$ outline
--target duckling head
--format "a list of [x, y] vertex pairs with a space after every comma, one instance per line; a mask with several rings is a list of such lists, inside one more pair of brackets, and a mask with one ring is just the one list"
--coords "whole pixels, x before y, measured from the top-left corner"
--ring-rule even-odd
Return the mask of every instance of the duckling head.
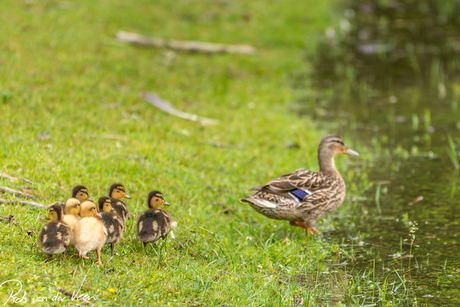
[[165, 201], [163, 194], [160, 192], [155, 190], [153, 191], [152, 191], [148, 194], [147, 201], [149, 208], [154, 209], [156, 209], [163, 205], [167, 206], [171, 206], [170, 205], [167, 201]]
[[65, 210], [66, 214], [77, 215], [81, 214], [80, 213], [80, 205], [81, 205], [80, 201], [76, 198], [69, 198], [65, 203]]
[[99, 212], [103, 212], [104, 203], [108, 200], [109, 202], [111, 198], [104, 196], [98, 199], [97, 206]]
[[61, 205], [56, 204], [49, 207], [49, 219], [54, 222], [63, 220], [62, 219], [63, 213], [63, 209]]
[[116, 212], [112, 207], [110, 198], [106, 197], [101, 197], [98, 201], [98, 207], [100, 212]]
[[86, 201], [81, 204], [81, 213], [80, 213], [82, 218], [89, 217], [96, 217], [101, 218], [102, 216], [97, 212], [96, 205], [91, 201]]
[[125, 193], [125, 187], [121, 184], [117, 183], [113, 183], [115, 184], [112, 184], [109, 190], [109, 196], [112, 198], [119, 199], [126, 198], [130, 199], [131, 197]]
[[88, 189], [85, 187], [81, 185], [78, 185], [74, 187], [72, 191], [72, 198], [76, 198], [82, 203], [87, 200], [91, 200], [93, 199], [89, 198]]

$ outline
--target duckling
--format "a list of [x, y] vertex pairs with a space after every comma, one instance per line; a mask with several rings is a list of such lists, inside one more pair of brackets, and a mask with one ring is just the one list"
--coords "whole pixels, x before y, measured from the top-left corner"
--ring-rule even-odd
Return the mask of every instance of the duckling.
[[64, 253], [64, 259], [65, 259], [68, 246], [70, 243], [70, 239], [71, 231], [68, 225], [63, 222], [63, 215], [62, 206], [56, 204], [49, 207], [49, 219], [53, 221], [44, 226], [40, 233], [39, 237], [39, 241], [42, 248], [44, 252], [51, 255]]
[[272, 219], [284, 220], [288, 220], [292, 226], [298, 226], [305, 229], [307, 236], [314, 233], [321, 233], [314, 226], [316, 221], [330, 213], [339, 207], [342, 203], [345, 197], [346, 191], [345, 182], [336, 167], [334, 161], [334, 156], [338, 154], [345, 154], [353, 156], [359, 156], [359, 153], [347, 147], [339, 136], [335, 135], [326, 135], [321, 140], [318, 149], [318, 156], [319, 172], [315, 172], [303, 169], [297, 169], [295, 172], [283, 175], [280, 177], [272, 180], [260, 187], [249, 189], [257, 191], [254, 195], [241, 198], [240, 202], [249, 204], [253, 208], [260, 213]]
[[92, 201], [93, 200], [89, 197], [88, 190], [87, 188], [81, 185], [78, 185], [73, 188], [71, 197], [74, 198], [76, 198], [80, 201], [81, 205], [84, 201], [88, 200]]
[[158, 191], [151, 191], [148, 195], [147, 202], [149, 209], [142, 213], [139, 218], [137, 224], [137, 230], [138, 236], [140, 240], [144, 245], [145, 248], [148, 242], [155, 242], [161, 238], [165, 239], [171, 226], [172, 219], [170, 213], [164, 210], [159, 208], [162, 205], [170, 206], [169, 202], [166, 202], [162, 193]]
[[102, 221], [108, 231], [108, 235], [107, 240], [105, 244], [111, 244], [111, 258], [114, 254], [114, 245], [119, 242], [123, 235], [124, 223], [120, 217], [112, 207], [110, 198], [106, 197], [101, 197], [98, 201], [99, 209], [101, 213], [102, 217]]
[[96, 250], [98, 258], [97, 264], [102, 265], [100, 252], [107, 239], [107, 230], [101, 220], [102, 216], [97, 212], [95, 204], [90, 201], [86, 201], [81, 204], [81, 215], [82, 219], [75, 225], [74, 234], [75, 246], [79, 252], [79, 256], [83, 258], [88, 259], [86, 255], [89, 252]]
[[80, 202], [78, 199], [74, 198], [70, 198], [64, 203], [65, 213], [66, 213], [63, 217], [63, 222], [67, 224], [71, 230], [70, 244], [73, 245], [75, 244], [74, 237], [74, 229], [76, 224], [81, 220], [80, 213]]
[[121, 200], [123, 198], [131, 199], [131, 197], [130, 196], [126, 194], [124, 186], [118, 183], [113, 183], [115, 184], [112, 184], [109, 190], [109, 197], [112, 198], [111, 203], [112, 201], [112, 206], [113, 208], [122, 219], [124, 223], [126, 222], [130, 214], [130, 210], [128, 205]]

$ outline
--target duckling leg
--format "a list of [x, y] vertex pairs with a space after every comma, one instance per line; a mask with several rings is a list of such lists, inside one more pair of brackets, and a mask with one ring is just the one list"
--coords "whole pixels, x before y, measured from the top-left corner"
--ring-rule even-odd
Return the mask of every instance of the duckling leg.
[[64, 254], [64, 261], [66, 259], [66, 255], [68, 247], [69, 246], [66, 246], [63, 254]]
[[115, 256], [114, 255], [114, 243], [111, 243], [111, 257]]
[[101, 258], [101, 253], [100, 249], [97, 249], [96, 252], [97, 252], [98, 260], [96, 263], [98, 265], [102, 265]]
[[147, 245], [147, 242], [143, 242], [144, 248], [145, 249]]

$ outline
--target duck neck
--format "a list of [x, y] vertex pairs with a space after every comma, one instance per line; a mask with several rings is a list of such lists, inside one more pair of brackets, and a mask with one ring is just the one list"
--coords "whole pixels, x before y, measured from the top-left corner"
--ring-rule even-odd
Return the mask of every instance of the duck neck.
[[318, 152], [318, 160], [319, 164], [320, 172], [327, 175], [336, 175], [340, 176], [340, 175], [335, 165], [334, 158], [335, 154], [333, 152], [325, 150], [321, 150], [321, 147]]

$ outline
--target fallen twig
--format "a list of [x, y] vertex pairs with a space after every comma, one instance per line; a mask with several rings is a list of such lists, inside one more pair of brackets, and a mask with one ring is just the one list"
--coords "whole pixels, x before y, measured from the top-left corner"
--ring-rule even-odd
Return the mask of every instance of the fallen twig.
[[[14, 200], [0, 199], [0, 203], [11, 204], [18, 204], [29, 205], [42, 209], [47, 209], [50, 207], [47, 205], [45, 205], [34, 202], [28, 201]], [[53, 204], [60, 203], [58, 202], [57, 202]]]
[[29, 194], [15, 190], [11, 189], [7, 187], [0, 186], [0, 191], [4, 193], [9, 193], [19, 197], [22, 197], [30, 199], [36, 199], [36, 197], [30, 194]]
[[408, 205], [410, 205], [410, 206], [415, 204], [415, 203], [419, 202], [423, 200], [423, 196], [418, 196], [418, 197], [411, 201]]
[[139, 34], [121, 31], [120, 31], [115, 35], [121, 41], [145, 46], [158, 47], [162, 48], [164, 47], [177, 50], [196, 52], [215, 53], [237, 53], [251, 55], [255, 53], [255, 48], [248, 45], [230, 45], [196, 41], [185, 41], [173, 40], [143, 36]]
[[87, 300], [80, 295], [81, 296], [75, 295], [75, 294], [65, 290], [61, 288], [58, 288], [59, 291], [65, 295], [71, 297], [73, 301], [75, 299], [88, 304], [93, 305], [93, 302], [91, 302]]
[[22, 177], [20, 178], [13, 177], [8, 175], [4, 173], [0, 173], [0, 178], [3, 178], [8, 179], [12, 181], [18, 181], [22, 180], [28, 183], [33, 184], [34, 184], [33, 182], [29, 180]]
[[243, 148], [243, 146], [238, 144], [237, 145], [221, 143], [219, 142], [203, 142], [203, 144], [208, 145], [210, 145], [214, 147], [221, 148]]
[[144, 93], [146, 92], [140, 94], [144, 99], [154, 106], [172, 115], [185, 119], [194, 121], [198, 121], [204, 124], [217, 124], [220, 122], [217, 120], [203, 117], [193, 114], [180, 111], [176, 109], [169, 103], [163, 100], [155, 94], [151, 93]]
[[3, 178], [8, 179], [12, 181], [19, 181], [19, 179], [8, 175], [4, 173], [0, 173], [0, 178]]
[[14, 216], [12, 215], [8, 215], [10, 216], [0, 217], [0, 221], [4, 221], [8, 223], [10, 223], [14, 225], [17, 225], [18, 223], [15, 219], [14, 221]]

